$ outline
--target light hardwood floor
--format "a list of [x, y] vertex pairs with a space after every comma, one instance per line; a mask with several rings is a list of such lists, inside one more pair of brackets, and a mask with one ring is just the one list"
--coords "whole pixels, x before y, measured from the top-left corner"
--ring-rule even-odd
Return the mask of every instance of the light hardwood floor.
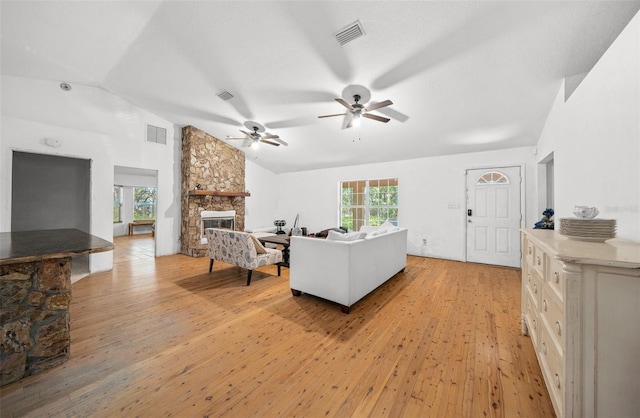
[[335, 304], [309, 295], [293, 297], [288, 286], [288, 269], [279, 278], [271, 265], [254, 272], [251, 286], [247, 287], [245, 270], [218, 262], [209, 275], [207, 259], [173, 255], [158, 258], [127, 252], [125, 246], [143, 247], [145, 237], [116, 239], [114, 271], [91, 275], [74, 284], [71, 308], [71, 359], [62, 366], [1, 388], [1, 416], [125, 416], [334, 417], [388, 416], [393, 417], [550, 417], [555, 416], [529, 338], [520, 335], [520, 270], [409, 256], [406, 269], [354, 306], [347, 316]]

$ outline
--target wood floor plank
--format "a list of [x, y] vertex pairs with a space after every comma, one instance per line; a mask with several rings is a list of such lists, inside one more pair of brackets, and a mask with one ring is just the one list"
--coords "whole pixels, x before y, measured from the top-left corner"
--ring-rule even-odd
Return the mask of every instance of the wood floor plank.
[[309, 295], [291, 296], [286, 268], [278, 278], [276, 267], [267, 266], [254, 271], [251, 286], [246, 286], [246, 270], [216, 262], [213, 273], [208, 273], [208, 260], [176, 255], [153, 258], [153, 241], [149, 236], [117, 237], [113, 271], [91, 275], [73, 284], [71, 307], [71, 360], [56, 368], [0, 388], [1, 417], [86, 416], [98, 417], [161, 416], [357, 417], [366, 416], [411, 417], [552, 417], [553, 411], [530, 340], [520, 334], [520, 270], [409, 256], [407, 268], [352, 307], [351, 315], [344, 315], [337, 304]]

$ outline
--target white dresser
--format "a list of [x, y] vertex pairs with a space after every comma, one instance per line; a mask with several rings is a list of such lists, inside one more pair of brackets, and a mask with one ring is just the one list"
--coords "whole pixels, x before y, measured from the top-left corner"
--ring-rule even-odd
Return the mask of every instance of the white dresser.
[[570, 240], [554, 231], [529, 229], [522, 232], [522, 333], [530, 336], [554, 407], [558, 417], [640, 417], [640, 244], [618, 239], [597, 243]]

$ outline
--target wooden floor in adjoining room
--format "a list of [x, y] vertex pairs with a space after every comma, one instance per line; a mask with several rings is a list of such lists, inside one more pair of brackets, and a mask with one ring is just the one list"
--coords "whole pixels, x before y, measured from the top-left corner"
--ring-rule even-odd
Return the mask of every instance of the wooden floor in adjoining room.
[[406, 269], [351, 308], [351, 315], [342, 314], [339, 305], [308, 295], [292, 297], [288, 284], [288, 269], [279, 278], [273, 265], [254, 271], [251, 286], [246, 286], [246, 270], [217, 262], [213, 273], [208, 273], [208, 259], [174, 255], [157, 258], [118, 255], [112, 272], [93, 274], [73, 284], [71, 309], [71, 359], [61, 366], [1, 388], [2, 417], [34, 416], [149, 417], [173, 416], [204, 417], [353, 417], [376, 416], [403, 417], [553, 417], [553, 411], [529, 337], [520, 335], [520, 270], [409, 256]]

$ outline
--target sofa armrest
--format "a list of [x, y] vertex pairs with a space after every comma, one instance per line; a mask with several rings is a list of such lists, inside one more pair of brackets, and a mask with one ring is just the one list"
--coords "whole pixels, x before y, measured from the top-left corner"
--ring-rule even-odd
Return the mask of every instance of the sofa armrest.
[[348, 279], [351, 267], [350, 258], [352, 242], [340, 241], [328, 241], [324, 239], [316, 238], [292, 236], [290, 248], [290, 288], [331, 300], [343, 305], [349, 305], [348, 299], [350, 283]]

